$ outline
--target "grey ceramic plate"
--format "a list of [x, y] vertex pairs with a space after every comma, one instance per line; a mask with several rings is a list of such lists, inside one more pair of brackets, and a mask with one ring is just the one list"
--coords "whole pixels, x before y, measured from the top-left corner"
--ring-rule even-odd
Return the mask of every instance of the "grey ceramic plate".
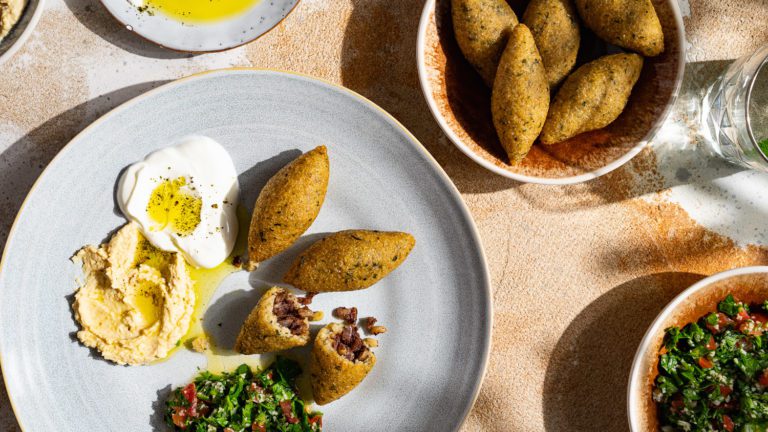
[[320, 295], [312, 305], [330, 314], [332, 307], [357, 305], [362, 316], [375, 315], [390, 331], [379, 337], [378, 363], [366, 380], [347, 397], [324, 407], [326, 431], [446, 431], [458, 429], [477, 395], [490, 347], [491, 309], [488, 272], [476, 229], [454, 186], [428, 153], [402, 126], [382, 110], [353, 92], [306, 77], [269, 71], [239, 70], [207, 73], [165, 85], [118, 108], [90, 126], [65, 147], [41, 176], [24, 204], [7, 243], [0, 275], [0, 353], [6, 384], [19, 421], [26, 431], [67, 430], [137, 431], [163, 427], [158, 413], [169, 388], [188, 382], [207, 361], [202, 355], [182, 350], [165, 362], [145, 367], [119, 367], [100, 359], [72, 338], [77, 327], [70, 314], [70, 299], [81, 271], [68, 258], [84, 244], [101, 242], [110, 231], [124, 222], [113, 204], [113, 188], [121, 168], [187, 134], [204, 134], [221, 142], [231, 154], [240, 175], [243, 202], [250, 205], [269, 176], [299, 153], [321, 144], [328, 145], [331, 171], [328, 196], [318, 218], [301, 243], [250, 276], [243, 272], [230, 276], [218, 290], [204, 317], [204, 326], [223, 346], [230, 346], [241, 323], [266, 286], [255, 279], [277, 280], [290, 258], [320, 234], [354, 227], [412, 232], [418, 243], [405, 264], [372, 288], [357, 292]]

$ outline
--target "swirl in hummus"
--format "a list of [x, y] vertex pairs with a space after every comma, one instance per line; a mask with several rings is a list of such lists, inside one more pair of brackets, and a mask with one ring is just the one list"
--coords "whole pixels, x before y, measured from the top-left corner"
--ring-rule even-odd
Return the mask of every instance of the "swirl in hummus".
[[166, 357], [188, 331], [195, 302], [194, 286], [183, 258], [179, 253], [161, 251], [153, 247], [143, 236], [135, 223], [128, 223], [113, 235], [109, 242], [98, 247], [90, 245], [83, 248], [73, 258], [82, 263], [84, 278], [75, 296], [73, 307], [75, 317], [82, 327], [77, 336], [82, 343], [100, 351], [104, 358], [119, 364], [137, 365], [144, 364]]
[[26, 5], [27, 1], [25, 0], [0, 0], [0, 41], [9, 34], [9, 33], [19, 20]]

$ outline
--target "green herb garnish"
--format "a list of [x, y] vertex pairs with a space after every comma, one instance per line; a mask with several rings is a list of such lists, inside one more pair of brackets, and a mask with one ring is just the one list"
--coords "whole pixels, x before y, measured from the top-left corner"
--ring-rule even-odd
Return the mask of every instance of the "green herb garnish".
[[322, 414], [317, 412], [308, 413], [303, 402], [298, 396], [295, 390], [295, 379], [301, 372], [299, 365], [294, 361], [278, 356], [276, 361], [268, 368], [255, 375], [245, 363], [232, 372], [219, 375], [203, 372], [191, 383], [184, 387], [174, 390], [166, 403], [165, 420], [172, 429], [196, 432], [230, 431], [235, 432], [244, 431], [313, 432], [322, 430]]
[[674, 327], [667, 329], [663, 348], [659, 358], [658, 369], [659, 373], [655, 380], [653, 396], [658, 405], [661, 428], [665, 431], [697, 431], [764, 432], [768, 430], [768, 345], [764, 340], [768, 325], [768, 302], [750, 307], [729, 295], [718, 304], [717, 310], [682, 328]]
[[767, 138], [758, 142], [758, 146], [764, 155], [768, 156], [768, 138]]

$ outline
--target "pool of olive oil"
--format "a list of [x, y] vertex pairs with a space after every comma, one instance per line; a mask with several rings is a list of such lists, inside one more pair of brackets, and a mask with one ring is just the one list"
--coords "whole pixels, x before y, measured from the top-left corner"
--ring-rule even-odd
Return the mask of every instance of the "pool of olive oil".
[[[223, 281], [230, 275], [242, 269], [238, 266], [233, 265], [233, 257], [245, 255], [247, 246], [248, 229], [250, 222], [250, 215], [244, 207], [238, 205], [237, 212], [239, 227], [238, 238], [231, 254], [224, 262], [215, 268], [207, 269], [188, 266], [190, 277], [194, 283], [195, 305], [188, 331], [171, 354], [183, 347], [189, 348], [194, 339], [205, 335], [202, 318], [214, 294]], [[257, 370], [267, 366], [272, 359], [268, 356], [264, 357], [256, 355], [242, 355], [233, 351], [217, 347], [215, 340], [211, 340], [211, 348], [204, 353], [207, 359], [207, 365], [206, 369], [214, 373], [234, 370], [239, 365], [245, 363]]]

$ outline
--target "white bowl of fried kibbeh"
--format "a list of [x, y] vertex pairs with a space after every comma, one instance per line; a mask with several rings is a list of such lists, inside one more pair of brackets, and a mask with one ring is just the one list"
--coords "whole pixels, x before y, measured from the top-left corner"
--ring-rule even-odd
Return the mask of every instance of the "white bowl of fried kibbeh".
[[494, 173], [523, 182], [547, 184], [574, 184], [597, 178], [625, 164], [648, 144], [666, 118], [677, 97], [682, 80], [685, 61], [684, 27], [679, 7], [675, 0], [626, 0], [613, 3], [591, 0], [428, 0], [423, 11], [418, 34], [417, 61], [421, 87], [432, 114], [451, 141], [471, 159]]

